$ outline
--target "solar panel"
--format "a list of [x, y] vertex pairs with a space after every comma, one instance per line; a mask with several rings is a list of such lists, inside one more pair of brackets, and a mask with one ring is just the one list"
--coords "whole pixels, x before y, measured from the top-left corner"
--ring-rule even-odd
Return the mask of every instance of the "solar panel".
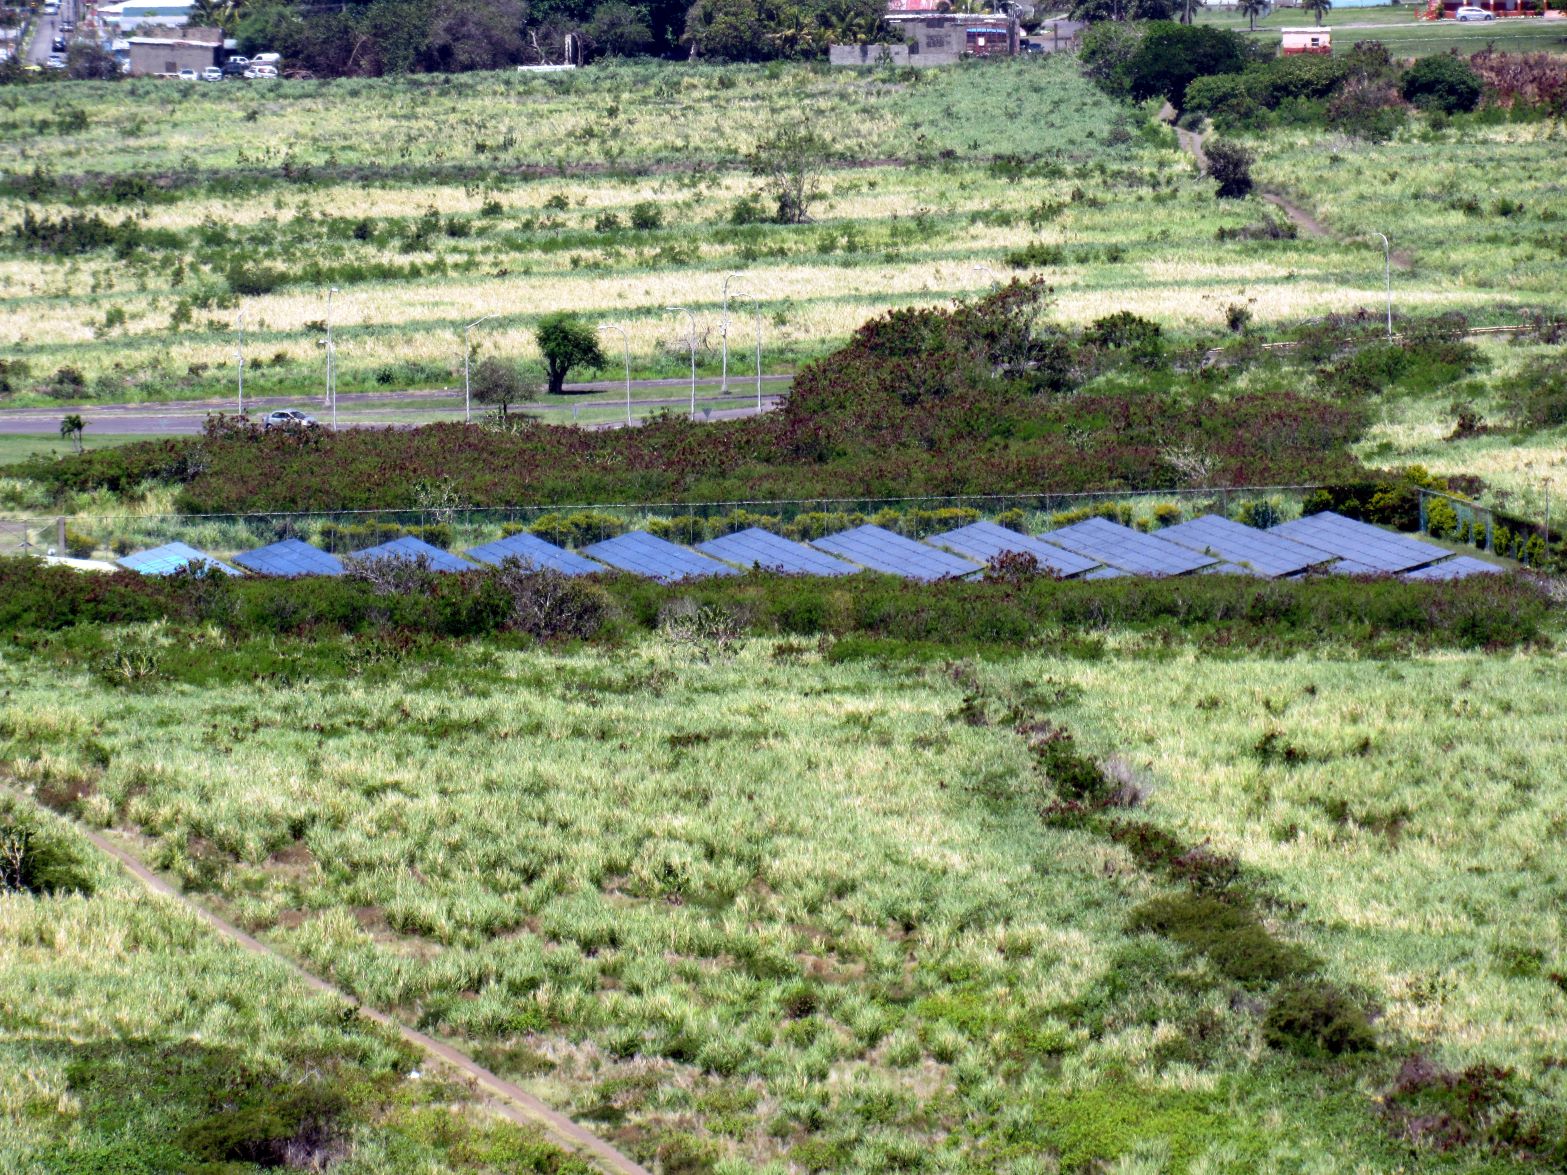
[[354, 552], [347, 559], [348, 564], [370, 562], [380, 559], [399, 558], [411, 559], [421, 557], [426, 558], [433, 570], [443, 572], [457, 572], [473, 570], [474, 566], [463, 559], [415, 537], [406, 535], [389, 542]]
[[1178, 545], [1100, 518], [1091, 518], [1039, 536], [1044, 540], [1130, 573], [1155, 576], [1182, 575], [1221, 561], [1211, 556], [1198, 554]]
[[569, 576], [583, 575], [603, 571], [602, 566], [531, 534], [519, 533], [466, 551], [467, 559], [486, 564], [499, 564], [509, 558], [515, 558], [534, 567], [550, 569]]
[[1415, 581], [1449, 581], [1482, 574], [1501, 574], [1504, 569], [1499, 566], [1473, 557], [1460, 555], [1456, 557], [1403, 573], [1400, 578]]
[[193, 565], [199, 570], [209, 572], [216, 570], [232, 576], [241, 575], [240, 571], [182, 542], [172, 542], [157, 547], [128, 555], [117, 560], [121, 567], [147, 575], [160, 576], [174, 574]]
[[257, 549], [234, 555], [234, 562], [252, 572], [288, 578], [310, 575], [342, 575], [344, 568], [342, 562], [333, 555], [298, 539], [288, 539]]
[[1350, 519], [1332, 512], [1322, 512], [1277, 525], [1267, 532], [1301, 542], [1380, 572], [1390, 573], [1408, 570], [1443, 559], [1450, 553], [1445, 548], [1405, 537], [1376, 526]]
[[696, 550], [747, 568], [754, 567], [783, 573], [834, 576], [853, 574], [859, 570], [854, 565], [805, 545], [782, 537], [760, 528], [752, 527], [698, 544]]
[[1003, 554], [1011, 552], [1032, 555], [1042, 568], [1063, 577], [1080, 575], [1098, 565], [1094, 560], [988, 521], [979, 521], [932, 537], [928, 542], [951, 550], [958, 554], [982, 563], [989, 564]]
[[815, 540], [812, 545], [869, 569], [926, 582], [970, 575], [984, 570], [979, 565], [940, 549], [909, 539], [878, 526], [868, 524]]
[[726, 564], [643, 531], [634, 531], [583, 548], [583, 553], [615, 568], [667, 583], [716, 575], [737, 575], [737, 571]]
[[1378, 575], [1387, 574], [1381, 569], [1351, 560], [1339, 559], [1323, 569], [1324, 573], [1329, 574], [1351, 576]]
[[1157, 537], [1198, 552], [1217, 556], [1233, 564], [1240, 564], [1258, 574], [1271, 577], [1287, 576], [1316, 565], [1331, 562], [1334, 557], [1328, 552], [1313, 548], [1272, 531], [1266, 531], [1235, 522], [1218, 515], [1209, 514], [1160, 530]]
[[1117, 568], [1106, 566], [1100, 566], [1082, 576], [1083, 580], [1101, 580], [1126, 577], [1128, 573]]
[[1213, 574], [1242, 575], [1260, 578], [1272, 578], [1247, 564], [1240, 564], [1228, 562], [1222, 562], [1209, 565], [1200, 569], [1196, 574]]

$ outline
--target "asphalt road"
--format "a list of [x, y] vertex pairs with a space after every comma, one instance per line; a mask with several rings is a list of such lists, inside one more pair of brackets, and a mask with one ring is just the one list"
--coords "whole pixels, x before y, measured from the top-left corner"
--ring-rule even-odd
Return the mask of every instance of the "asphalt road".
[[53, 16], [39, 14], [38, 29], [29, 50], [28, 62], [43, 65], [53, 51], [52, 42], [58, 34], [58, 24], [63, 19], [74, 20], [78, 18], [78, 0], [62, 0], [58, 13]]
[[[209, 414], [234, 411], [233, 399], [68, 407], [30, 408], [0, 410], [0, 434], [57, 435], [61, 418], [71, 412], [81, 416], [88, 435], [186, 435], [200, 433]], [[339, 427], [411, 427], [417, 424], [462, 418], [463, 401], [460, 390], [345, 393], [338, 397]], [[574, 391], [606, 393], [572, 401], [530, 404], [525, 411], [569, 424], [577, 411], [623, 409], [625, 400], [613, 396], [625, 383], [595, 382], [567, 386]], [[700, 386], [697, 403], [704, 419], [731, 419], [756, 413], [755, 407], [710, 408], [716, 402], [731, 403], [747, 394], [747, 382], [731, 379], [729, 396], [718, 399], [716, 385]], [[689, 393], [682, 395], [674, 390], [688, 387], [688, 380], [633, 380], [633, 390], [669, 388], [675, 395], [633, 399], [633, 411], [637, 416], [660, 406], [676, 410], [690, 403]], [[317, 397], [249, 397], [245, 405], [252, 419], [279, 408], [301, 409], [324, 423], [331, 418]], [[781, 393], [764, 393], [764, 411], [776, 407], [782, 398]], [[791, 376], [764, 376], [764, 383], [787, 383]], [[487, 410], [475, 404], [476, 415]]]

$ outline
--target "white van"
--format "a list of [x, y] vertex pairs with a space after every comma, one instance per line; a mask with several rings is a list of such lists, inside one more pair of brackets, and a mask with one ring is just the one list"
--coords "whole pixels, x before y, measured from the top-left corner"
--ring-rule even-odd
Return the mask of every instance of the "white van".
[[273, 52], [265, 52], [256, 54], [249, 59], [249, 64], [254, 65], [270, 65], [275, 67], [280, 64], [281, 60], [280, 54]]

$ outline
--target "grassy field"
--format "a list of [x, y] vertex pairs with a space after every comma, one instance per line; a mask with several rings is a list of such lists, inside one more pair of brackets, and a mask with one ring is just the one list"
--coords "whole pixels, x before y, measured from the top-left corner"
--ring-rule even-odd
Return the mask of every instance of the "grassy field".
[[[1051, 1170], [1111, 1161], [1124, 1170], [1512, 1170], [1511, 1153], [1401, 1143], [1375, 1100], [1410, 1055], [1457, 1072], [1477, 1064], [1505, 1066], [1508, 1103], [1547, 1121], [1562, 1119], [1562, 942], [1553, 865], [1567, 756], [1555, 710], [1564, 675], [1559, 656], [1432, 655], [1389, 664], [1326, 650], [1314, 660], [1191, 659], [1111, 636], [1109, 660], [1027, 654], [995, 662], [900, 665], [826, 659], [811, 645], [755, 640], [733, 649], [670, 632], [610, 656], [451, 649], [434, 659], [371, 658], [350, 681], [253, 684], [246, 650], [212, 643], [206, 689], [160, 678], [157, 628], [121, 634], [118, 660], [60, 646], [47, 661], [6, 654], [4, 767], [47, 791], [70, 790], [89, 822], [125, 829], [142, 854], [354, 992], [455, 1040], [648, 1159], [689, 1170]], [[1269, 932], [1320, 960], [1321, 974], [1374, 1007], [1378, 1053], [1314, 1062], [1264, 1045], [1256, 1008], [1207, 957], [1132, 928], [1133, 913], [1171, 888], [1113, 841], [1040, 818], [1055, 788], [1013, 723], [1060, 723], [1146, 797], [1135, 818], [1235, 861], [1265, 896]]]
[[[0, 463], [19, 461], [35, 456], [60, 457], [76, 452], [73, 443], [59, 438], [32, 434], [0, 434]], [[84, 449], [89, 450], [154, 439], [150, 436], [131, 434], [99, 434], [84, 433], [82, 439]]]
[[[13, 92], [0, 112], [0, 165], [13, 177], [0, 206], [0, 227], [77, 212], [138, 224], [145, 244], [122, 258], [105, 249], [67, 257], [0, 249], [0, 307], [17, 330], [4, 358], [19, 362], [12, 403], [220, 396], [233, 386], [236, 313], [246, 310], [247, 385], [258, 395], [304, 393], [319, 385], [328, 286], [342, 390], [452, 385], [460, 371], [463, 324], [490, 312], [502, 317], [473, 332], [480, 351], [533, 362], [532, 324], [542, 312], [567, 308], [629, 330], [636, 376], [678, 376], [687, 368], [687, 324], [671, 304], [696, 312], [701, 373], [718, 375], [723, 277], [755, 299], [732, 305], [734, 365], [750, 365], [759, 306], [766, 369], [780, 372], [831, 347], [880, 310], [976, 293], [1014, 272], [1042, 272], [1057, 290], [1061, 319], [1078, 324], [1127, 308], [1180, 330], [1214, 329], [1240, 303], [1265, 327], [1379, 300], [1380, 265], [1364, 233], [1382, 226], [1408, 251], [1413, 266], [1394, 275], [1398, 303], [1408, 311], [1461, 308], [1490, 321], [1517, 304], [1561, 305], [1549, 196], [1560, 129], [1555, 123], [1412, 129], [1386, 145], [1305, 133], [1260, 145], [1259, 175], [1317, 213], [1331, 235], [1290, 240], [1216, 239], [1279, 217], [1259, 200], [1218, 203], [1166, 132], [1113, 105], [1060, 57], [912, 75], [788, 68], [605, 67], [559, 82], [508, 76], [283, 84], [260, 95], [240, 87], [58, 86]], [[758, 187], [741, 164], [746, 152], [784, 119], [806, 117], [856, 161], [828, 169], [811, 225], [733, 224], [737, 206]], [[261, 268], [286, 280], [273, 293], [237, 298], [227, 275]], [[1521, 210], [1495, 217], [1487, 168], [1507, 167]], [[1032, 267], [1014, 271], [1007, 258], [1026, 244], [1043, 248]], [[657, 207], [660, 228], [629, 228], [638, 206]], [[1474, 243], [1450, 249], [1455, 220]], [[1012, 154], [1038, 161], [1029, 168], [991, 161]], [[82, 384], [60, 382], [61, 367], [80, 372]]]
[[391, 1035], [345, 1014], [342, 1002], [308, 992], [275, 961], [255, 958], [214, 937], [209, 927], [166, 899], [154, 898], [106, 863], [64, 823], [44, 818], [45, 835], [73, 859], [73, 882], [88, 892], [37, 895], [0, 890], [0, 985], [8, 994], [0, 1013], [0, 1166], [9, 1171], [151, 1172], [228, 1162], [224, 1170], [257, 1170], [239, 1152], [267, 1167], [291, 1144], [294, 1163], [335, 1162], [339, 1171], [417, 1170], [431, 1172], [493, 1171], [584, 1172], [588, 1169], [527, 1132], [483, 1114], [469, 1092], [433, 1073], [419, 1074], [424, 1059]]
[[[1567, 52], [1567, 22], [1555, 19], [1509, 18], [1488, 22], [1424, 21], [1424, 4], [1398, 5], [1330, 10], [1319, 23], [1334, 30], [1335, 47], [1341, 52], [1362, 40], [1376, 40], [1397, 57], [1413, 58], [1451, 50], [1469, 54], [1491, 47], [1508, 52]], [[1278, 44], [1282, 27], [1303, 27], [1318, 23], [1315, 14], [1299, 9], [1276, 8], [1256, 21], [1255, 39], [1265, 44]], [[1196, 21], [1250, 32], [1248, 18], [1232, 9], [1199, 8]]]

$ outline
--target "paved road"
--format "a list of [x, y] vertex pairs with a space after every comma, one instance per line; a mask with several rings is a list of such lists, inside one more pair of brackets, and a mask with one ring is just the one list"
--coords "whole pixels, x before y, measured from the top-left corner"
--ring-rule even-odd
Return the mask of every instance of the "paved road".
[[[57, 407], [0, 410], [0, 434], [57, 435], [61, 418], [71, 411], [82, 416], [88, 435], [186, 435], [200, 433], [209, 414], [234, 411], [234, 401], [225, 399], [167, 402], [148, 404], [112, 404], [81, 408]], [[463, 401], [460, 390], [431, 390], [341, 394], [338, 401], [340, 427], [403, 427], [462, 417]], [[624, 399], [613, 396], [625, 386], [608, 381], [566, 385], [570, 391], [603, 392], [571, 403], [553, 402], [529, 405], [527, 411], [568, 424], [578, 412], [623, 410]], [[246, 407], [252, 418], [278, 408], [300, 408], [324, 422], [331, 418], [316, 397], [289, 396], [247, 398]], [[749, 393], [745, 383], [731, 379], [730, 395], [719, 400], [716, 381], [698, 386], [698, 409], [720, 402], [732, 404]], [[690, 403], [689, 393], [633, 399], [633, 412], [640, 415], [660, 406], [677, 411]], [[633, 380], [633, 391], [687, 388], [688, 380]], [[705, 419], [729, 419], [756, 413], [756, 408], [741, 406], [704, 411]], [[764, 411], [778, 406], [783, 394], [764, 391]], [[792, 376], [764, 376], [764, 384], [785, 385]], [[485, 410], [475, 404], [476, 414]]]
[[74, 20], [78, 18], [78, 0], [63, 0], [57, 14], [53, 16], [39, 14], [37, 18], [37, 32], [32, 42], [28, 56], [29, 62], [43, 65], [53, 51], [52, 42], [58, 34], [58, 25], [61, 20]]

